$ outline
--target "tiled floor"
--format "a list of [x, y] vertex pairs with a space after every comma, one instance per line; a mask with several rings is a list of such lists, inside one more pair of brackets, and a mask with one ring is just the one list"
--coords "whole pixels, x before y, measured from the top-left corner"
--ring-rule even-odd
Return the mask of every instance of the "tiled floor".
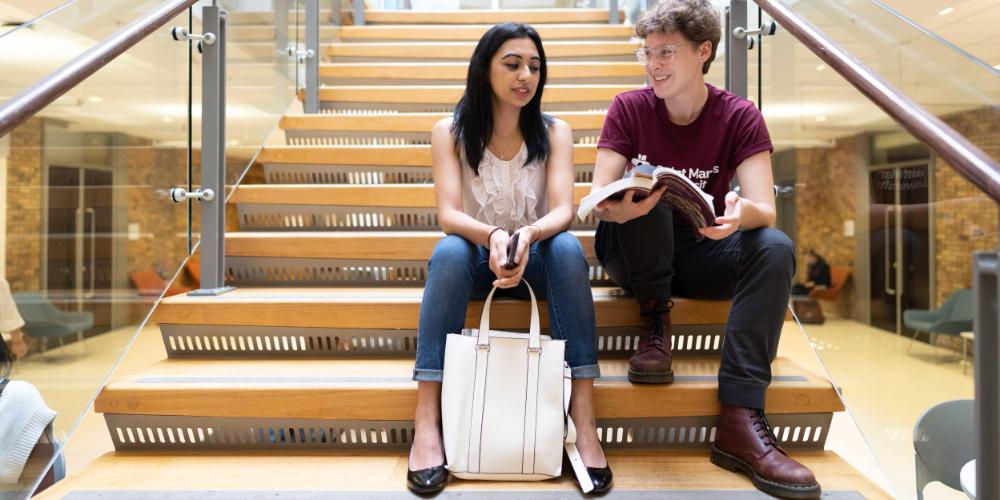
[[[890, 483], [891, 492], [901, 499], [916, 498], [912, 437], [914, 423], [924, 411], [935, 404], [952, 399], [970, 399], [974, 397], [972, 370], [963, 375], [957, 356], [942, 348], [940, 352], [943, 362], [936, 362], [934, 349], [925, 343], [915, 343], [908, 354], [909, 339], [853, 321], [832, 319], [821, 325], [805, 325], [805, 329], [832, 380], [842, 389], [845, 402], [878, 460]], [[925, 499], [963, 499], [968, 497], [937, 482], [926, 487]], [[854, 462], [850, 451], [837, 451]], [[853, 452], [860, 452], [857, 446], [852, 448]], [[836, 442], [837, 438], [831, 435], [831, 441]]]
[[[973, 397], [973, 374], [962, 375], [961, 366], [953, 359], [936, 364], [933, 350], [925, 344], [916, 344], [911, 355], [906, 352], [909, 340], [856, 322], [833, 319], [822, 325], [806, 325], [806, 330], [816, 349], [819, 358], [843, 393], [849, 410], [859, 424], [863, 437], [847, 414], [837, 414], [832, 425], [828, 445], [860, 469], [869, 473], [873, 480], [902, 499], [915, 498], [912, 438], [912, 425], [926, 408], [944, 400]], [[86, 340], [89, 350], [75, 343], [15, 365], [13, 378], [31, 381], [38, 386], [50, 406], [59, 412], [55, 427], [57, 435], [64, 436], [82, 414], [83, 418], [66, 449], [68, 469], [72, 473], [112, 447], [102, 418], [88, 409], [84, 411], [112, 365], [135, 331], [134, 326]], [[120, 371], [131, 371], [165, 356], [157, 326], [148, 326], [140, 335]], [[924, 491], [927, 499], [962, 499], [965, 495], [938, 484], [932, 484]], [[788, 323], [783, 334], [801, 333], [795, 324]]]

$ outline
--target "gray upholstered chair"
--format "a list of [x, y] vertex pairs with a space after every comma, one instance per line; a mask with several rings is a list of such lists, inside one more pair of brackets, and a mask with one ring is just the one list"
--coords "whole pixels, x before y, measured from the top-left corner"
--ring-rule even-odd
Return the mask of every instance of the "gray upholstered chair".
[[975, 458], [974, 400], [953, 400], [941, 403], [928, 409], [916, 422], [913, 439], [916, 465], [916, 487], [918, 500], [923, 500], [923, 489], [929, 483], [937, 481], [961, 492], [960, 471], [963, 465]]

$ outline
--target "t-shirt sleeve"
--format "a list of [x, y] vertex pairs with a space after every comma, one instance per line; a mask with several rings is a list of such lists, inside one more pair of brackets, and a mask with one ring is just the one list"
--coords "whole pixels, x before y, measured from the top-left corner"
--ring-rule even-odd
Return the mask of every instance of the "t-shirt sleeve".
[[627, 107], [623, 104], [621, 96], [616, 96], [608, 109], [600, 135], [597, 147], [611, 149], [628, 159], [634, 156], [635, 145], [631, 138], [636, 136], [630, 133], [634, 120], [629, 118]]
[[736, 138], [733, 144], [733, 150], [732, 165], [738, 166], [748, 158], [763, 151], [773, 152], [773, 145], [763, 116], [755, 106], [750, 105], [743, 109], [741, 118], [733, 122], [737, 125]]

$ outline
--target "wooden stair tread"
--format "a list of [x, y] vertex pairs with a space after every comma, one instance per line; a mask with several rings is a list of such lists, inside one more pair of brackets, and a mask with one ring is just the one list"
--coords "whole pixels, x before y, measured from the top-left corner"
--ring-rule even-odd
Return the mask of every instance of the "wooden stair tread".
[[[61, 498], [74, 492], [116, 491], [121, 492], [194, 492], [193, 496], [205, 496], [208, 491], [286, 492], [300, 491], [359, 492], [405, 493], [406, 451], [336, 453], [328, 452], [289, 452], [275, 453], [240, 451], [241, 452], [153, 453], [119, 452], [105, 454], [81, 471], [59, 482], [34, 498], [42, 500]], [[745, 476], [726, 471], [711, 464], [706, 451], [651, 451], [607, 450], [608, 460], [615, 473], [615, 491], [706, 491], [753, 492], [753, 486]], [[856, 491], [868, 499], [889, 499], [888, 495], [833, 451], [800, 451], [792, 455], [813, 470], [825, 491]], [[451, 480], [444, 492], [511, 491], [563, 491], [572, 496], [578, 495], [576, 486], [568, 473], [559, 479], [539, 482], [502, 482]]]
[[[373, 24], [403, 24], [407, 23], [420, 24], [428, 23], [445, 24], [474, 24], [512, 22], [534, 24], [557, 23], [571, 23], [576, 22], [585, 23], [608, 22], [608, 9], [586, 8], [554, 9], [513, 9], [479, 10], [478, 9], [427, 11], [399, 10], [366, 10], [364, 14], [365, 22]], [[624, 17], [619, 11], [619, 19]]]
[[[105, 386], [95, 402], [95, 411], [102, 413], [228, 417], [272, 417], [318, 419], [408, 420], [413, 418], [416, 401], [416, 383], [412, 379], [413, 359], [346, 359], [325, 359], [271, 360], [193, 360], [169, 359]], [[674, 359], [675, 383], [668, 385], [637, 385], [627, 381], [628, 363], [627, 359], [604, 359], [600, 361], [602, 378], [595, 381], [595, 410], [598, 418], [645, 418], [718, 415], [719, 404], [716, 398], [719, 361], [717, 356], [685, 356]], [[828, 413], [844, 410], [839, 397], [828, 381], [800, 367], [790, 358], [778, 358], [772, 364], [774, 380], [767, 393], [767, 410], [773, 414], [804, 413]]]
[[[468, 62], [425, 62], [421, 63], [405, 62], [353, 62], [351, 63], [322, 63], [319, 69], [320, 77], [333, 78], [356, 78], [442, 80], [463, 80], [467, 78]], [[596, 62], [592, 61], [556, 61], [548, 64], [548, 80], [564, 78], [615, 77], [631, 77], [644, 78], [646, 74], [643, 67], [633, 62], [615, 61]]]
[[[349, 206], [413, 208], [436, 208], [433, 184], [338, 185], [278, 184], [243, 184], [238, 187], [228, 203]], [[574, 203], [578, 203], [581, 198], [590, 193], [591, 183], [576, 183], [574, 189]]]
[[[411, 41], [421, 40], [478, 41], [493, 24], [467, 24], [457, 25], [443, 24], [391, 25], [382, 24], [378, 25], [343, 26], [339, 34], [340, 40], [375, 39], [399, 39]], [[632, 26], [607, 24], [604, 18], [603, 23], [591, 24], [578, 23], [568, 24], [541, 24], [533, 26], [548, 46], [549, 41], [569, 39], [602, 38], [611, 38], [628, 39], [633, 35]]]
[[[239, 287], [232, 291], [216, 297], [200, 297], [183, 294], [164, 298], [154, 311], [154, 321], [163, 324], [178, 324], [276, 326], [332, 328], [415, 329], [417, 324], [422, 288], [261, 288]], [[621, 289], [610, 287], [593, 287], [597, 327], [623, 327], [639, 325], [638, 307], [634, 299], [621, 295]], [[729, 313], [730, 301], [710, 301], [676, 298], [671, 318], [674, 324], [724, 324]], [[498, 328], [527, 328], [530, 305], [526, 300], [496, 299], [492, 307], [494, 326]], [[483, 301], [471, 301], [468, 308], [466, 327], [478, 327]], [[543, 328], [548, 326], [547, 306], [542, 300], [538, 306]]]
[[[281, 118], [280, 127], [285, 130], [352, 131], [423, 132], [429, 134], [433, 126], [441, 119], [452, 115], [448, 113], [393, 113], [391, 114], [357, 115], [313, 114], [309, 115], [286, 115]], [[601, 130], [606, 112], [601, 111], [564, 111], [549, 113], [554, 117], [564, 120], [575, 130], [591, 129]]]
[[[333, 43], [326, 48], [326, 55], [332, 57], [354, 57], [424, 59], [455, 59], [468, 61], [477, 43], [470, 41], [448, 42], [417, 42], [399, 41], [397, 42], [367, 42]], [[587, 40], [577, 41], [557, 40], [545, 43], [546, 57], [551, 61], [566, 57], [586, 57], [609, 56], [634, 57], [634, 52], [641, 44], [631, 41], [593, 41]]]
[[[376, 166], [432, 167], [432, 162], [430, 145], [411, 145], [397, 146], [393, 145], [377, 146], [291, 146], [275, 145], [263, 147], [257, 158], [260, 163], [278, 164], [282, 163], [297, 164]], [[593, 164], [596, 159], [596, 144], [575, 144], [573, 148], [574, 152], [574, 164]]]
[[[369, 103], [374, 102], [392, 104], [419, 103], [434, 104], [457, 104], [465, 90], [465, 85], [352, 85], [350, 86], [324, 86], [319, 89], [319, 100], [326, 102], [356, 102]], [[609, 103], [620, 93], [635, 89], [637, 85], [603, 84], [550, 84], [545, 87], [542, 103], [602, 102]], [[303, 97], [303, 90], [298, 95]]]
[[[437, 231], [247, 231], [226, 233], [226, 256], [250, 256], [296, 258], [403, 260], [428, 261], [436, 244], [445, 234]], [[578, 239], [587, 258], [594, 259], [594, 231], [570, 231]]]

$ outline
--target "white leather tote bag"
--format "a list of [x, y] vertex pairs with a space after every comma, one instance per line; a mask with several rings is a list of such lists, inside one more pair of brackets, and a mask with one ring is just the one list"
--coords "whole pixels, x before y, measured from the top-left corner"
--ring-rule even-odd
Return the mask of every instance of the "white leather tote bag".
[[594, 488], [576, 447], [576, 431], [568, 412], [571, 390], [570, 369], [564, 360], [565, 342], [541, 335], [537, 301], [529, 284], [531, 314], [529, 334], [491, 330], [489, 324], [491, 303], [495, 287], [486, 299], [479, 329], [471, 335], [447, 334], [441, 399], [443, 439], [448, 470], [458, 478], [517, 481], [550, 479], [561, 475], [562, 453], [566, 450], [582, 490], [586, 493]]

